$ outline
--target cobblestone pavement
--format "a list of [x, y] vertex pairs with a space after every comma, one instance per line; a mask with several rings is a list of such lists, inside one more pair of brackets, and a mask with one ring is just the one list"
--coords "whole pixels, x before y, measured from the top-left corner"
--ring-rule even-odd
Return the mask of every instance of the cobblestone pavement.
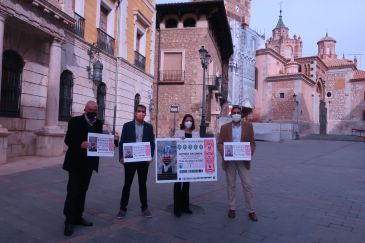
[[254, 156], [251, 175], [254, 187], [255, 203], [259, 222], [250, 222], [243, 206], [243, 198], [241, 186], [237, 183], [238, 201], [242, 202], [237, 209], [237, 216], [234, 220], [227, 218], [227, 203], [224, 173], [219, 169], [218, 182], [191, 183], [191, 199], [193, 215], [184, 215], [180, 218], [175, 218], [172, 213], [172, 198], [173, 186], [169, 184], [156, 184], [154, 177], [154, 163], [150, 168], [148, 183], [149, 206], [153, 215], [152, 219], [142, 218], [139, 207], [137, 182], [135, 178], [126, 218], [120, 221], [115, 218], [118, 211], [123, 178], [123, 168], [113, 159], [103, 159], [100, 164], [99, 174], [94, 174], [87, 196], [85, 218], [94, 222], [94, 227], [76, 227], [74, 235], [70, 237], [63, 236], [63, 219], [62, 210], [66, 191], [67, 173], [61, 169], [62, 156], [50, 159], [34, 157], [24, 159], [0, 166], [0, 206], [1, 210], [0, 225], [0, 242], [163, 242], [240, 242], [299, 243], [303, 242], [318, 243], [361, 243], [365, 242], [365, 142], [302, 140], [277, 143], [267, 142], [258, 142], [257, 152]]

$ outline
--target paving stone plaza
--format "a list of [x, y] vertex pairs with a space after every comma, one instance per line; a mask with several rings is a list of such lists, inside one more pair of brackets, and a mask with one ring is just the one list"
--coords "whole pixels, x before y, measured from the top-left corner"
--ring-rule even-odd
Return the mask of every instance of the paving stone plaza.
[[218, 182], [192, 183], [190, 192], [193, 214], [175, 218], [172, 208], [173, 184], [156, 184], [154, 176], [154, 162], [150, 167], [148, 182], [149, 207], [153, 215], [150, 220], [141, 216], [138, 194], [137, 179], [134, 180], [126, 219], [116, 220], [124, 177], [122, 166], [113, 159], [101, 159], [99, 173], [93, 175], [86, 201], [85, 218], [95, 223], [93, 227], [76, 227], [73, 235], [69, 237], [63, 236], [64, 218], [62, 212], [66, 191], [67, 173], [60, 168], [64, 157], [46, 158], [32, 157], [20, 159], [0, 166], [0, 205], [1, 209], [0, 226], [0, 242], [164, 242], [241, 242], [298, 243], [304, 242], [317, 243], [365, 243], [365, 143], [349, 141], [305, 140], [296, 140], [284, 142], [257, 142], [257, 151], [253, 158], [251, 175], [254, 187], [255, 207], [259, 222], [250, 222], [244, 209], [242, 190], [237, 182], [238, 200], [237, 216], [234, 220], [227, 217], [227, 197], [224, 174], [219, 163]]

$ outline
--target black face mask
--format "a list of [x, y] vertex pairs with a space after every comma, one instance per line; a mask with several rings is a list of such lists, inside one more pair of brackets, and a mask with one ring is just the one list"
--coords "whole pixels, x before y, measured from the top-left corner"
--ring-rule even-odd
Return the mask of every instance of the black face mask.
[[88, 118], [88, 119], [93, 120], [94, 120], [97, 114], [96, 112], [87, 112], [86, 115]]

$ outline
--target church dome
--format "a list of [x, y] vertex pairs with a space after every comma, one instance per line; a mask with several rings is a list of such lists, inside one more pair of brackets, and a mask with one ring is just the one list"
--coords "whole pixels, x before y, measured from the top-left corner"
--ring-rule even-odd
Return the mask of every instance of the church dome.
[[327, 41], [331, 41], [335, 42], [337, 41], [333, 38], [329, 36], [328, 37], [328, 33], [325, 34], [327, 35], [318, 41], [320, 42]]

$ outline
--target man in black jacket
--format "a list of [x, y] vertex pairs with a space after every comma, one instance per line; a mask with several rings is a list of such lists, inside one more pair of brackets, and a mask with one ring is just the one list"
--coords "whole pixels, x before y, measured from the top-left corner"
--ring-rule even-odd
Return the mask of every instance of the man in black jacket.
[[63, 165], [63, 169], [67, 171], [69, 176], [67, 187], [67, 194], [64, 207], [64, 215], [66, 216], [64, 234], [68, 236], [72, 235], [73, 231], [73, 225], [93, 226], [93, 224], [84, 219], [82, 216], [84, 209], [86, 193], [89, 185], [93, 170], [97, 171], [98, 169], [99, 157], [87, 157], [87, 148], [89, 147], [88, 138], [88, 133], [102, 133], [102, 122], [96, 118], [97, 112], [97, 104], [93, 101], [88, 101], [85, 106], [83, 115], [71, 118], [68, 124], [68, 128], [65, 139], [65, 143], [68, 147]]
[[124, 164], [125, 172], [125, 181], [123, 189], [122, 194], [120, 205], [120, 210], [117, 216], [118, 219], [121, 219], [125, 217], [130, 194], [130, 190], [136, 170], [138, 174], [139, 192], [142, 214], [148, 218], [152, 217], [147, 204], [147, 188], [146, 183], [147, 179], [148, 169], [150, 161], [146, 162], [147, 161], [124, 163], [123, 150], [123, 143], [150, 142], [151, 154], [153, 158], [155, 146], [155, 140], [152, 125], [144, 121], [146, 113], [146, 107], [143, 105], [137, 105], [134, 116], [135, 116], [135, 120], [125, 123], [123, 126], [119, 148], [119, 155], [120, 163]]

